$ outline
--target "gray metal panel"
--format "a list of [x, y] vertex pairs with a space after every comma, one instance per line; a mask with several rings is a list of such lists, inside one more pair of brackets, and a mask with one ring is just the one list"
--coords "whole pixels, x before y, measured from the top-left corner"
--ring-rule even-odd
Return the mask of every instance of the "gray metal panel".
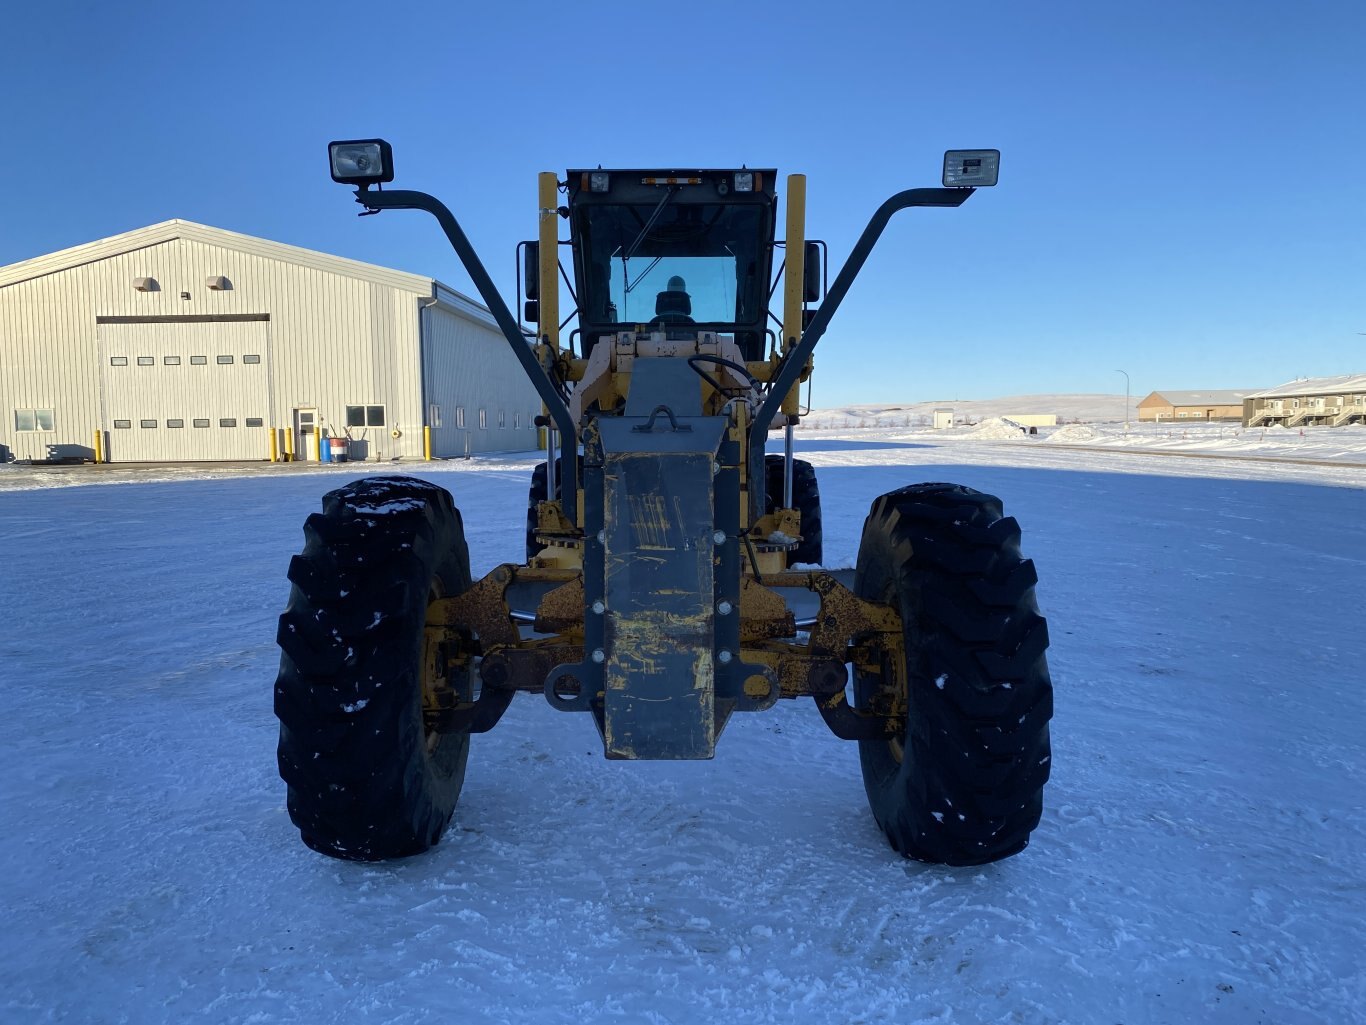
[[[423, 310], [425, 321], [422, 337], [428, 422], [431, 426], [433, 456], [453, 457], [465, 454], [467, 442], [471, 453], [494, 451], [529, 451], [537, 446], [537, 435], [532, 422], [542, 407], [538, 396], [500, 331], [442, 304]], [[457, 427], [457, 410], [464, 408], [465, 428]], [[479, 427], [479, 410], [486, 411], [486, 427]], [[440, 427], [431, 417], [433, 405], [439, 412]]]

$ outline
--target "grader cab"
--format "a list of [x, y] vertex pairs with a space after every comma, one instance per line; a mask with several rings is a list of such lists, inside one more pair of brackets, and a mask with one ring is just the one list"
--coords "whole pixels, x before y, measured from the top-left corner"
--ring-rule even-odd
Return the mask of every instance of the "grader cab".
[[[369, 477], [329, 493], [305, 525], [305, 550], [290, 563], [291, 599], [280, 623], [281, 667], [274, 694], [281, 725], [279, 760], [291, 815], [308, 846], [332, 856], [369, 861], [418, 853], [437, 842], [454, 812], [472, 736], [492, 729], [519, 691], [541, 694], [557, 710], [589, 714], [611, 759], [709, 759], [731, 715], [768, 710], [779, 700], [809, 697], [835, 736], [857, 742], [873, 815], [897, 851], [925, 861], [976, 865], [1021, 851], [1038, 821], [1049, 762], [1051, 686], [1045, 661], [1046, 628], [1034, 602], [1034, 567], [1019, 554], [1019, 529], [995, 498], [952, 484], [913, 484], [873, 501], [853, 572], [822, 569], [820, 498], [813, 467], [793, 455], [793, 436], [813, 349], [893, 213], [908, 207], [956, 207], [997, 178], [997, 151], [950, 151], [941, 187], [902, 191], [880, 206], [828, 290], [821, 245], [804, 238], [805, 178], [787, 177], [785, 238], [777, 240], [778, 176], [772, 168], [581, 170], [539, 176], [539, 238], [521, 246], [521, 324], [507, 307], [449, 209], [426, 193], [382, 189], [394, 177], [390, 147], [380, 139], [331, 143], [332, 178], [353, 186], [364, 210], [423, 209], [435, 216], [543, 401], [547, 457], [530, 479], [525, 562], [506, 563], [472, 582], [461, 518], [446, 490], [413, 477]], [[575, 329], [561, 338], [561, 249], [571, 253]], [[771, 429], [783, 431], [783, 454], [766, 452]], [[769, 307], [781, 281], [780, 313]]]

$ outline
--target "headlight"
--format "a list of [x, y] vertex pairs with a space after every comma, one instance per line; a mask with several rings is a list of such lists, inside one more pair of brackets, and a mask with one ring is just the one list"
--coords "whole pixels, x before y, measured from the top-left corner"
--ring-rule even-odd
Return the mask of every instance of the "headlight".
[[334, 141], [329, 144], [329, 150], [332, 179], [336, 182], [363, 186], [381, 182], [391, 182], [393, 178], [392, 150], [385, 140], [372, 139], [368, 140]]
[[997, 184], [999, 168], [1000, 152], [994, 149], [946, 151], [944, 159], [942, 182], [945, 187], [960, 188], [993, 186]]

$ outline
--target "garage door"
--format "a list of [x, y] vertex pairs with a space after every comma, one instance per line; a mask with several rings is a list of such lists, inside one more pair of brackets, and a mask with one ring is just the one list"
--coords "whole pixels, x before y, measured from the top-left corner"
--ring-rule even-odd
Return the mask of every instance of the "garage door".
[[102, 425], [108, 436], [110, 461], [255, 460], [269, 458], [269, 323], [264, 320], [206, 321], [178, 320], [154, 322], [101, 322], [99, 328], [104, 393]]

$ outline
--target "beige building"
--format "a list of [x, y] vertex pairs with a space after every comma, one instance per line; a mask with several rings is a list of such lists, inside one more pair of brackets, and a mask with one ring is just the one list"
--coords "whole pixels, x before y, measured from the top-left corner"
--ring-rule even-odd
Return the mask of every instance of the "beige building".
[[1275, 388], [1250, 394], [1244, 402], [1243, 423], [1249, 427], [1276, 425], [1291, 427], [1306, 425], [1342, 426], [1353, 423], [1366, 423], [1366, 373], [1336, 377], [1295, 380]]
[[98, 454], [111, 461], [263, 460], [286, 453], [316, 459], [330, 437], [344, 438], [352, 459], [424, 459], [427, 436], [433, 457], [535, 448], [539, 398], [487, 309], [435, 280], [181, 220], [173, 220], [0, 268], [0, 460], [91, 459]]
[[1225, 390], [1181, 391], [1153, 391], [1137, 404], [1139, 422], [1183, 422], [1240, 421], [1243, 416], [1243, 402], [1252, 392], [1248, 390]]

